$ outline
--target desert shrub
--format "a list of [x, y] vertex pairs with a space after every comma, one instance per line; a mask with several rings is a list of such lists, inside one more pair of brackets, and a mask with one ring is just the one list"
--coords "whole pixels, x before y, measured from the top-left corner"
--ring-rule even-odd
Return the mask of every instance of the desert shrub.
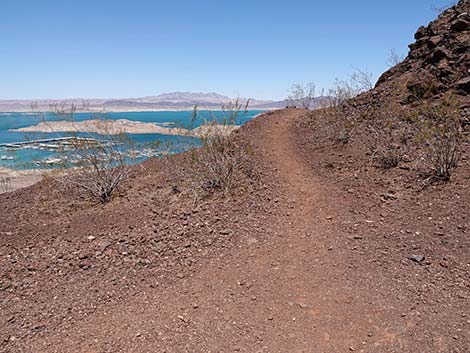
[[302, 108], [307, 110], [313, 107], [316, 96], [315, 97], [316, 90], [316, 86], [312, 81], [304, 85], [297, 83], [292, 85], [288, 98], [289, 106], [294, 107]]
[[206, 113], [210, 116], [201, 116], [196, 107], [193, 112], [193, 123], [197, 118], [204, 119], [202, 127], [188, 130], [198, 130], [197, 135], [199, 142], [199, 146], [192, 148], [189, 152], [184, 165], [181, 169], [184, 175], [185, 179], [189, 180], [190, 192], [196, 200], [206, 197], [214, 192], [220, 192], [225, 195], [229, 193], [238, 186], [244, 175], [250, 175], [252, 171], [250, 160], [251, 148], [249, 144], [236, 139], [232, 133], [240, 116], [247, 113], [248, 102], [243, 106], [238, 99], [235, 103], [222, 107], [222, 117]]
[[439, 84], [435, 81], [414, 81], [412, 80], [407, 83], [407, 88], [409, 93], [408, 98], [409, 101], [421, 101], [430, 98], [439, 92]]
[[[114, 122], [109, 118], [105, 112], [93, 113], [94, 124], [83, 130], [71, 132], [70, 137], [66, 144], [62, 146], [61, 151], [62, 167], [67, 169], [66, 177], [60, 177], [61, 181], [69, 186], [75, 187], [102, 203], [109, 202], [129, 175], [129, 162], [133, 157], [133, 149], [129, 148], [132, 143], [125, 133], [120, 132], [118, 127], [114, 126]], [[72, 105], [68, 108], [54, 106], [54, 112], [63, 119], [73, 123], [75, 120], [76, 106]]]
[[368, 112], [369, 116], [364, 119], [364, 132], [360, 138], [361, 142], [368, 148], [371, 156], [371, 161], [380, 167], [387, 169], [398, 166], [410, 152], [413, 142], [413, 130], [402, 109], [399, 105], [389, 104], [385, 110], [378, 110], [374, 109]]
[[461, 124], [459, 107], [455, 99], [450, 96], [445, 96], [440, 103], [435, 104], [428, 102], [422, 104], [419, 112], [415, 115], [415, 119], [417, 126], [417, 141], [420, 145], [423, 151], [423, 155], [422, 159], [431, 171], [431, 178], [446, 181], [450, 180], [453, 173], [457, 167], [461, 154], [460, 148], [463, 141], [463, 135], [461, 129]]
[[344, 105], [338, 103], [338, 101], [330, 99], [329, 107], [321, 110], [319, 113], [325, 122], [325, 126], [328, 134], [335, 142], [345, 144], [350, 142], [355, 132], [359, 125], [358, 115], [354, 111], [345, 109]]
[[69, 176], [66, 181], [75, 185], [86, 192], [95, 199], [103, 203], [110, 201], [115, 193], [129, 174], [129, 166], [120, 148], [126, 139], [124, 135], [110, 135], [105, 137], [105, 140], [90, 139], [80, 139], [72, 140], [72, 155], [76, 158], [74, 168], [70, 169]]
[[355, 68], [353, 72], [349, 76], [347, 79], [342, 79], [336, 78], [332, 86], [328, 92], [329, 97], [337, 104], [342, 104], [362, 93], [369, 90], [373, 88], [372, 74], [366, 70]]
[[373, 88], [373, 84], [371, 78], [371, 74], [366, 70], [356, 69], [350, 74], [348, 79], [336, 79], [328, 92], [328, 108], [322, 111], [322, 115], [326, 121], [326, 125], [332, 138], [337, 142], [344, 143], [350, 142], [354, 134], [360, 126], [363, 120], [363, 114], [359, 108], [352, 104], [351, 100], [361, 93]]
[[393, 49], [391, 49], [389, 55], [388, 59], [386, 61], [387, 66], [391, 68], [399, 64], [404, 61], [405, 57], [403, 54], [399, 54]]
[[354, 68], [353, 72], [350, 75], [350, 79], [351, 85], [355, 88], [356, 92], [356, 95], [361, 93], [367, 91], [371, 90], [374, 86], [372, 79], [372, 73], [365, 69], [358, 68]]
[[330, 136], [337, 142], [344, 143], [344, 144], [349, 142], [357, 125], [355, 116], [347, 112], [346, 106], [348, 100], [354, 97], [353, 89], [349, 83], [349, 82], [336, 79], [336, 80], [333, 86], [329, 91], [327, 106], [327, 108], [323, 109], [320, 113], [326, 123], [326, 127]]
[[8, 177], [0, 177], [0, 193], [5, 193], [10, 191], [11, 187], [11, 179]]

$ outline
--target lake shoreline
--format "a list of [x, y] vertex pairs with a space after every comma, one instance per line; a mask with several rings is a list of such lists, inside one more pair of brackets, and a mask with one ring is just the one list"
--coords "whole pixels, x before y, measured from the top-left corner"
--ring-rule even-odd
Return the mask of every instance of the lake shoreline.
[[30, 186], [42, 180], [44, 174], [48, 172], [48, 170], [41, 169], [31, 170], [15, 170], [0, 166], [0, 194], [5, 192], [9, 192]]

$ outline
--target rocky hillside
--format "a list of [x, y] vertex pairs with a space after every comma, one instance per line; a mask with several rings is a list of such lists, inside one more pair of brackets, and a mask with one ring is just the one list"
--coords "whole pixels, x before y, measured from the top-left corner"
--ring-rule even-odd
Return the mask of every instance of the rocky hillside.
[[358, 102], [377, 100], [382, 101], [387, 97], [400, 98], [405, 104], [414, 103], [423, 98], [437, 99], [447, 92], [455, 93], [461, 103], [462, 109], [462, 114], [468, 118], [470, 114], [470, 68], [470, 0], [461, 0], [454, 6], [445, 11], [435, 20], [425, 27], [420, 27], [415, 34], [416, 41], [409, 45], [410, 50], [408, 56], [400, 63], [383, 74], [379, 79], [374, 90], [360, 97]]

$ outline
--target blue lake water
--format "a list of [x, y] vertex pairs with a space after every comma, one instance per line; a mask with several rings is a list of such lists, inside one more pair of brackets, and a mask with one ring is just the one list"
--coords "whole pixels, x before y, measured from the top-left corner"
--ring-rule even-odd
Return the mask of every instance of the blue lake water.
[[[42, 121], [55, 121], [66, 120], [65, 118], [52, 113], [39, 114], [23, 113], [0, 113], [0, 144], [18, 142], [71, 135], [66, 133], [45, 133], [15, 132], [10, 130], [36, 125]], [[16, 169], [44, 168], [44, 161], [55, 157], [57, 152], [48, 150], [28, 149], [9, 149], [0, 147], [0, 166]], [[173, 123], [179, 126], [190, 127], [192, 111], [166, 111], [164, 112], [122, 112], [106, 113], [105, 118], [113, 120], [124, 119], [135, 121], [157, 123]], [[190, 138], [186, 137], [158, 134], [127, 134], [139, 149], [159, 141], [163, 145], [170, 144], [174, 146], [173, 151], [179, 152], [185, 149]], [[204, 122], [204, 118], [214, 118], [220, 122], [224, 120], [224, 112], [218, 111], [213, 112], [200, 111], [193, 127], [199, 126]], [[236, 124], [242, 125], [263, 111], [252, 110], [239, 117]], [[82, 121], [96, 119], [96, 115], [92, 113], [75, 113], [74, 121]], [[146, 158], [139, 157], [138, 162]]]

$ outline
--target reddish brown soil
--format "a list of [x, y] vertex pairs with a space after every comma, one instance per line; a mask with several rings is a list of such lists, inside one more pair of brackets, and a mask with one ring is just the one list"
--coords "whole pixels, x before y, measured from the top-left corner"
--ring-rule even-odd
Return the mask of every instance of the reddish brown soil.
[[[0, 348], [6, 352], [363, 352], [470, 352], [470, 261], [468, 163], [464, 163], [452, 183], [426, 188], [406, 187], [407, 171], [399, 169], [386, 173], [374, 169], [358, 171], [357, 151], [324, 144], [300, 109], [266, 113], [240, 130], [240, 138], [252, 141], [259, 180], [246, 181], [246, 187], [240, 194], [225, 198], [215, 196], [195, 207], [178, 194], [179, 181], [161, 161], [150, 161], [136, 171], [127, 193], [103, 207], [79, 202], [73, 193], [63, 194], [48, 181], [31, 188], [0, 196], [0, 265], [2, 269], [0, 284]], [[410, 255], [426, 256], [420, 264], [409, 260]]]

